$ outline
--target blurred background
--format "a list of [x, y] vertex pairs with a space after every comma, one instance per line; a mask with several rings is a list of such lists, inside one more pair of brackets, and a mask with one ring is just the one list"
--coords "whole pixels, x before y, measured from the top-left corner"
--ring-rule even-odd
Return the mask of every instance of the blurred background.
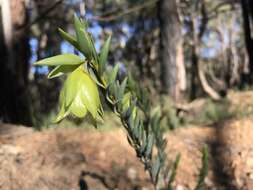
[[[253, 54], [252, 50], [253, 42], [252, 38], [253, 16], [253, 1], [248, 0], [97, 0], [1, 0], [0, 45], [0, 60], [1, 64], [0, 73], [0, 121], [38, 127], [50, 125], [50, 120], [57, 111], [58, 96], [63, 79], [48, 80], [46, 76], [50, 68], [45, 67], [35, 67], [31, 65], [37, 60], [50, 56], [68, 52], [79, 54], [68, 43], [63, 41], [58, 34], [58, 26], [70, 33], [74, 33], [72, 23], [74, 14], [87, 19], [89, 24], [89, 31], [93, 34], [98, 51], [107, 35], [112, 34], [112, 43], [110, 49], [109, 65], [120, 63], [122, 76], [129, 70], [137, 81], [141, 81], [140, 86], [147, 89], [148, 95], [153, 101], [154, 106], [159, 104], [165, 115], [164, 125], [169, 128], [175, 128], [184, 124], [193, 122], [212, 123], [228, 118], [252, 114], [252, 107], [245, 109], [238, 108], [247, 98], [237, 99], [235, 93], [251, 89], [253, 82]], [[237, 106], [231, 107], [231, 101], [238, 100]]]

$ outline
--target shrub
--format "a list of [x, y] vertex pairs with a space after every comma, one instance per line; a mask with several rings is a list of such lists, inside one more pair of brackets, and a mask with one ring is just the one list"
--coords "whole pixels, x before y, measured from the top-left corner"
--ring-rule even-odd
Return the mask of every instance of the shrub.
[[122, 80], [118, 80], [117, 75], [120, 67], [116, 64], [112, 70], [108, 73], [106, 65], [111, 37], [108, 37], [99, 54], [96, 52], [91, 34], [87, 33], [87, 23], [79, 18], [75, 17], [74, 24], [76, 36], [74, 37], [60, 29], [59, 31], [61, 36], [85, 56], [85, 60], [73, 54], [67, 54], [59, 55], [36, 62], [35, 65], [39, 65], [54, 66], [55, 68], [48, 74], [48, 78], [53, 78], [68, 74], [61, 91], [59, 100], [60, 110], [54, 122], [59, 122], [66, 117], [70, 116], [80, 118], [90, 117], [95, 127], [98, 120], [102, 120], [103, 114], [103, 110], [100, 98], [102, 96], [107, 104], [116, 115], [120, 118], [121, 122], [127, 133], [127, 138], [130, 145], [134, 148], [137, 156], [143, 164], [148, 172], [153, 183], [156, 189], [167, 188], [171, 189], [175, 177], [176, 171], [180, 156], [178, 155], [170, 172], [168, 172], [167, 167], [165, 163], [166, 159], [165, 146], [166, 148], [166, 141], [163, 135], [163, 131], [160, 126], [161, 120], [161, 114], [151, 108], [147, 93], [136, 84], [130, 74]]

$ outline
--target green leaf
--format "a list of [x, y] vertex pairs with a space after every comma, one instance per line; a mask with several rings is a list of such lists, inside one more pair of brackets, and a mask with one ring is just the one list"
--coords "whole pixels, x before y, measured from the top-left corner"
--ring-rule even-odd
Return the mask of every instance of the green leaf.
[[125, 78], [121, 84], [119, 90], [118, 95], [118, 99], [122, 100], [124, 95], [127, 83], [127, 80], [129, 79]]
[[81, 59], [80, 58], [80, 57], [76, 55], [72, 54], [61, 54], [63, 55], [59, 55], [48, 58], [43, 59], [33, 64], [35, 64], [36, 65], [47, 66], [51, 66], [68, 65], [79, 65], [85, 61]]
[[92, 42], [89, 35], [86, 31], [82, 30], [79, 30], [77, 35], [79, 45], [80, 45], [82, 51], [87, 58], [87, 59], [91, 60], [92, 58], [92, 52], [93, 48], [92, 46]]
[[111, 90], [111, 92], [115, 99], [115, 103], [121, 102], [120, 101], [121, 99], [119, 97], [120, 86], [119, 81], [117, 81], [113, 84], [116, 84], [114, 86], [115, 88]]
[[81, 29], [86, 30], [87, 28], [87, 22], [79, 18], [78, 17], [75, 13], [74, 18], [74, 25], [75, 29]]
[[139, 129], [140, 125], [139, 127], [140, 121], [140, 120], [137, 114], [135, 118], [134, 117], [134, 122], [133, 127], [134, 125], [133, 129], [133, 133], [135, 137], [139, 139], [140, 137]]
[[134, 120], [135, 118], [133, 112], [132, 112], [129, 119], [128, 120], [129, 127], [133, 130], [134, 128]]
[[114, 103], [114, 102], [111, 97], [110, 92], [111, 86], [114, 84], [109, 84], [106, 89], [106, 98], [109, 103], [113, 105]]
[[174, 182], [176, 175], [178, 166], [180, 161], [181, 155], [179, 154], [177, 154], [175, 161], [173, 163], [172, 167], [171, 172], [168, 183], [168, 190], [172, 190], [173, 189], [172, 187], [172, 183]]
[[207, 177], [208, 173], [208, 165], [209, 167], [208, 162], [209, 158], [208, 157], [208, 149], [207, 145], [205, 145], [202, 151], [202, 169], [201, 167], [200, 171], [197, 184], [195, 188], [195, 190], [201, 190], [205, 189], [205, 178]]
[[141, 134], [142, 138], [141, 136], [142, 141], [141, 150], [140, 148], [141, 154], [144, 154], [145, 150], [146, 152], [147, 144], [148, 144], [147, 141], [147, 135], [143, 128], [142, 129], [142, 136]]
[[160, 162], [160, 158], [158, 157], [157, 156], [155, 160], [152, 164], [152, 168], [151, 173], [152, 179], [154, 183], [157, 183], [158, 176], [160, 169], [161, 163]]
[[141, 135], [142, 135], [140, 130], [141, 126], [141, 123], [139, 115], [137, 114], [135, 118], [134, 125], [135, 129], [134, 127], [134, 133], [138, 139], [141, 139]]
[[117, 83], [112, 83], [108, 86], [109, 90], [110, 96], [114, 103], [112, 104], [116, 104], [117, 102], [117, 95], [116, 97], [118, 90], [117, 92], [118, 87]]
[[68, 73], [73, 71], [79, 67], [79, 65], [60, 65], [56, 67], [48, 74], [48, 78], [50, 79], [55, 78]]
[[98, 77], [94, 71], [94, 68], [93, 68], [88, 65], [87, 66], [87, 70], [90, 75], [90, 76], [96, 83], [97, 84], [101, 87], [104, 88], [106, 87], [99, 81]]
[[76, 34], [77, 36], [78, 31], [81, 30], [85, 30], [86, 28], [85, 27], [79, 18], [75, 15], [74, 16], [74, 26]]
[[92, 59], [93, 47], [92, 48], [93, 44], [91, 43], [93, 43], [87, 31], [86, 32], [86, 27], [80, 20], [77, 16], [75, 16], [74, 21], [75, 31], [76, 33], [78, 46], [79, 46], [81, 51], [87, 58], [87, 59], [91, 60]]
[[96, 69], [99, 69], [97, 68], [98, 62], [99, 60], [98, 55], [96, 51], [95, 44], [94, 46], [94, 41], [92, 37], [93, 36], [89, 34], [91, 43], [92, 55], [93, 57], [95, 62], [92, 62], [95, 67], [96, 65]]
[[134, 142], [133, 141], [129, 135], [127, 135], [127, 139], [129, 144], [132, 146], [134, 146]]
[[104, 112], [102, 106], [100, 106], [98, 110], [98, 114], [99, 114], [102, 120], [104, 119], [102, 118], [104, 114]]
[[148, 135], [147, 142], [148, 140], [145, 154], [146, 157], [151, 158], [152, 150], [153, 150], [154, 140], [154, 134], [152, 133]]
[[122, 98], [123, 111], [124, 111], [130, 106], [131, 94], [130, 92], [126, 92], [128, 93], [124, 94], [123, 99]]
[[110, 45], [111, 41], [111, 36], [109, 36], [106, 41], [102, 48], [99, 58], [99, 73], [102, 74], [104, 72], [106, 63], [107, 61], [109, 50]]
[[130, 74], [132, 73], [128, 73], [128, 88], [132, 90], [130, 91], [136, 91], [136, 84], [135, 80], [134, 80], [132, 75]]
[[110, 76], [108, 80], [108, 84], [111, 84], [115, 82], [119, 69], [119, 64], [116, 64], [110, 74]]
[[77, 49], [80, 51], [81, 51], [80, 48], [80, 46], [79, 46], [77, 41], [75, 37], [67, 33], [60, 28], [58, 28], [58, 30], [62, 38], [68, 42], [72, 45]]
[[136, 123], [136, 126], [138, 126], [137, 128], [138, 130], [139, 137], [138, 137], [141, 141], [143, 136], [144, 131], [143, 126], [143, 122], [140, 117], [135, 117], [139, 119], [139, 121], [138, 125]]

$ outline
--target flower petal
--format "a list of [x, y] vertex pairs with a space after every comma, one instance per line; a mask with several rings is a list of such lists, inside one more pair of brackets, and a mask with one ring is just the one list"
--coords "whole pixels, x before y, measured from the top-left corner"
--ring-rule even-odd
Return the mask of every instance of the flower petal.
[[101, 105], [99, 96], [99, 92], [96, 84], [91, 78], [88, 74], [83, 71], [80, 74], [79, 89], [81, 96], [82, 99], [85, 104], [86, 107], [93, 117], [93, 118], [97, 118], [98, 112], [100, 108]]
[[84, 104], [83, 101], [82, 101], [80, 96], [76, 96], [75, 100], [72, 103], [70, 107], [70, 112], [74, 115], [79, 118], [81, 118], [85, 117], [85, 116], [87, 113], [87, 109]]

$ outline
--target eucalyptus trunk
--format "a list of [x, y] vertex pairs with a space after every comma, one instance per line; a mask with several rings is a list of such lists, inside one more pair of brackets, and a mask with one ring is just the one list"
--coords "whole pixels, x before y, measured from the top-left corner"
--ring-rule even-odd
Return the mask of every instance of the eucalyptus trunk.
[[253, 51], [252, 53], [253, 46], [253, 42], [251, 34], [252, 25], [250, 24], [250, 20], [253, 19], [249, 17], [252, 16], [251, 10], [253, 6], [253, 4], [251, 1], [247, 0], [241, 0], [241, 6], [243, 21], [243, 25], [244, 35], [245, 45], [246, 47], [249, 60], [249, 68], [250, 72], [248, 73], [247, 77], [244, 77], [244, 80], [247, 80], [242, 82], [248, 82], [246, 83], [252, 82], [253, 66]]
[[27, 21], [27, 14], [24, 0], [9, 0], [11, 1], [3, 0], [1, 6], [2, 6], [1, 17], [0, 44], [0, 57], [1, 61], [0, 78], [1, 83], [0, 92], [0, 117], [3, 122], [18, 123], [29, 125], [31, 125], [31, 117], [28, 98], [28, 74], [29, 64], [28, 66], [29, 58], [29, 39], [28, 32], [23, 28]]
[[180, 99], [180, 94], [182, 90], [185, 90], [186, 84], [185, 75], [185, 71], [182, 47], [182, 38], [180, 22], [178, 13], [176, 0], [160, 0], [158, 3], [158, 16], [160, 24], [160, 60], [161, 78], [162, 92], [167, 94], [171, 96], [175, 100]]

